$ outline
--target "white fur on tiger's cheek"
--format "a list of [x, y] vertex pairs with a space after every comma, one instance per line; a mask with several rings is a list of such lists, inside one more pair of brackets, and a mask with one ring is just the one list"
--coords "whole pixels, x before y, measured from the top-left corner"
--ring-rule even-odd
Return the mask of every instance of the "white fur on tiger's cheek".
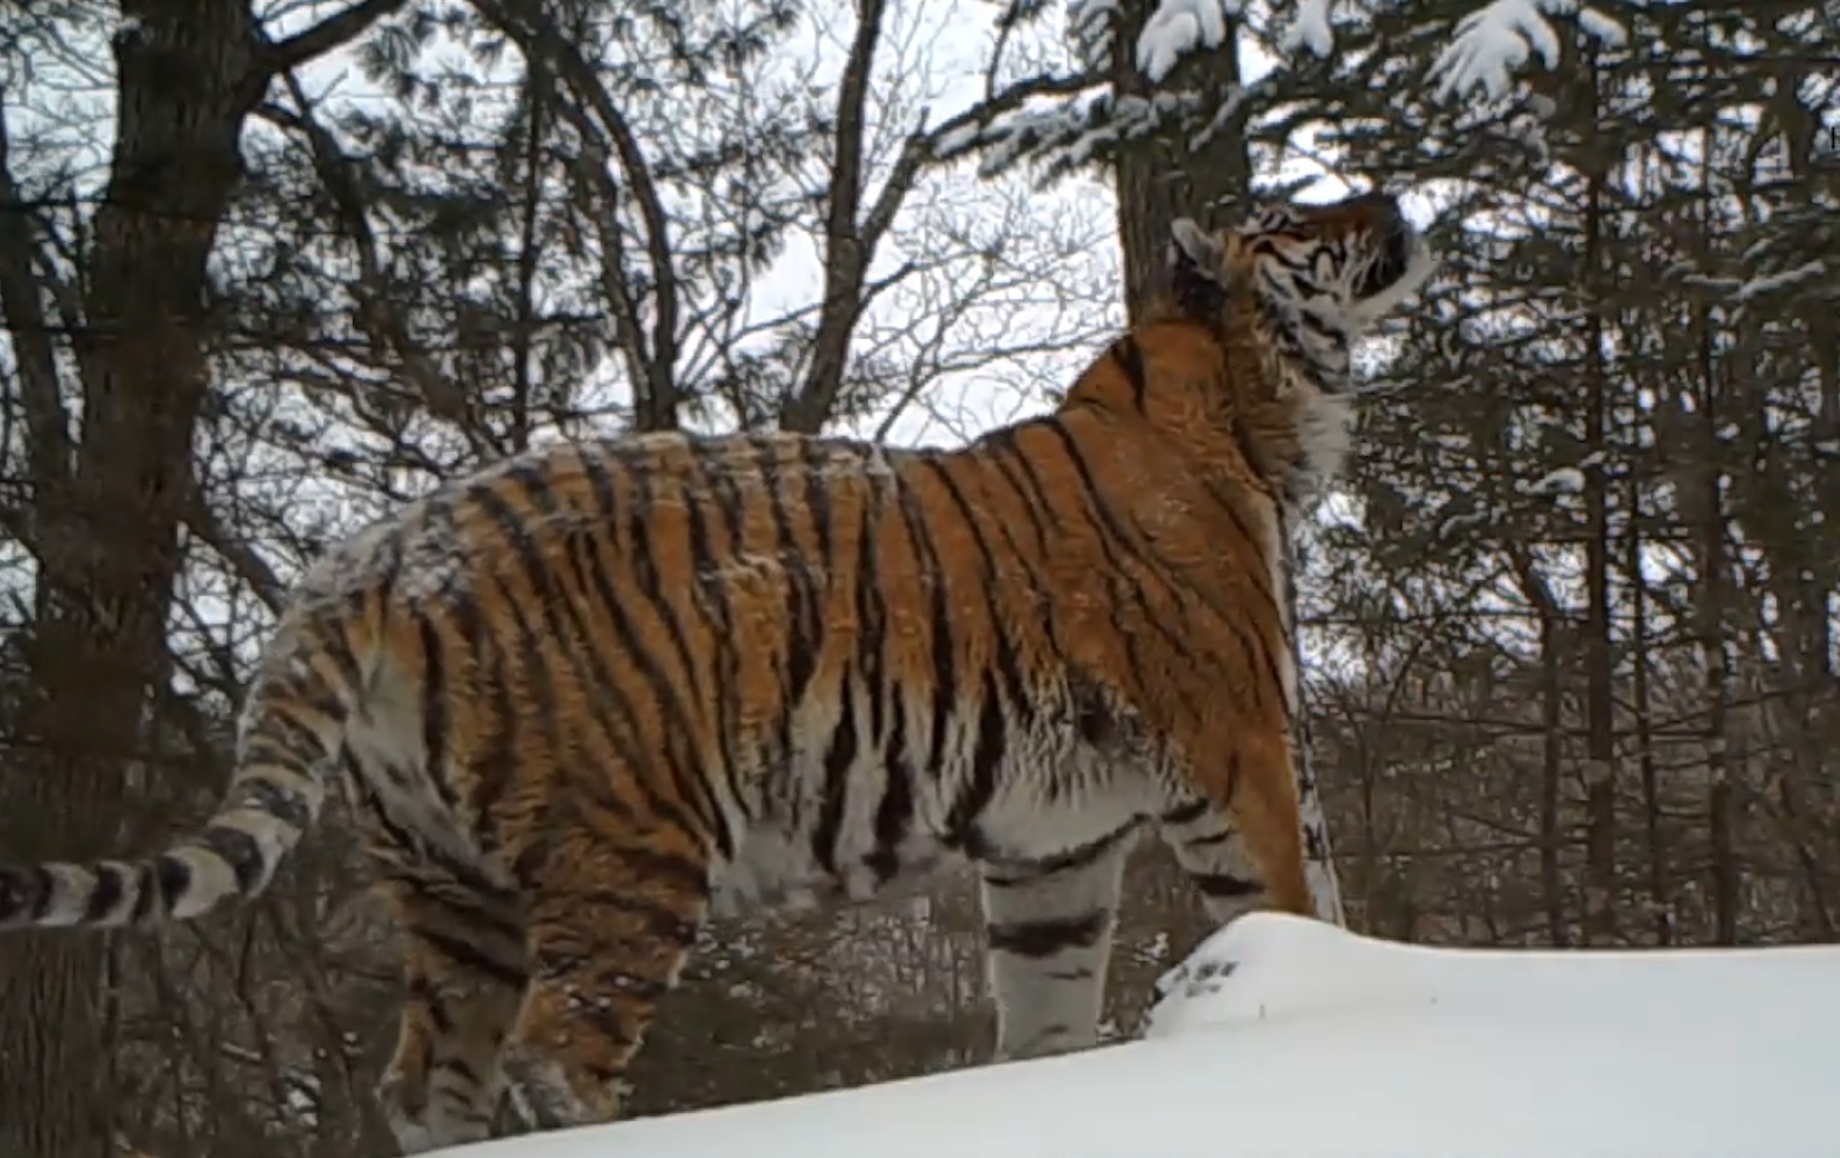
[[1438, 263], [1429, 246], [1421, 236], [1414, 233], [1406, 270], [1399, 279], [1380, 293], [1351, 303], [1346, 312], [1353, 331], [1357, 332], [1368, 328], [1416, 295], [1435, 273]]
[[1184, 217], [1173, 220], [1170, 227], [1173, 242], [1170, 255], [1171, 265], [1179, 265], [1184, 257], [1206, 276], [1218, 280], [1224, 257], [1224, 249], [1220, 242], [1191, 219]]

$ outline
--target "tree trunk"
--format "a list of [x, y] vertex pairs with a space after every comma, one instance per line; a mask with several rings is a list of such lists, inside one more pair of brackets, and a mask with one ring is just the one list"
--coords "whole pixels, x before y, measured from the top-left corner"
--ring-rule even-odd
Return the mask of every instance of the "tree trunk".
[[[1708, 837], [1715, 944], [1736, 945], [1738, 941], [1739, 874], [1734, 843], [1732, 790], [1726, 734], [1730, 693], [1731, 659], [1726, 640], [1728, 562], [1726, 557], [1727, 515], [1722, 477], [1726, 463], [1718, 428], [1726, 418], [1720, 386], [1713, 311], [1702, 301], [1692, 306], [1691, 323], [1696, 342], [1695, 407], [1701, 419], [1696, 450], [1697, 476], [1690, 480], [1698, 490], [1697, 501], [1686, 508], [1696, 519], [1697, 550], [1694, 618], [1705, 678], [1703, 746], [1707, 763]], [[1702, 200], [1695, 241], [1705, 261], [1713, 242], [1712, 208]], [[1710, 162], [1702, 168], [1703, 191], [1710, 196]], [[1713, 148], [1710, 129], [1701, 131], [1701, 147]]]
[[[1191, 216], [1212, 229], [1229, 223], [1227, 208], [1244, 205], [1251, 192], [1252, 170], [1250, 154], [1237, 119], [1231, 118], [1194, 151], [1190, 138], [1168, 141], [1146, 136], [1121, 150], [1115, 174], [1119, 227], [1123, 258], [1126, 314], [1134, 321], [1155, 291], [1162, 276], [1170, 242], [1170, 223], [1179, 216]], [[1221, 50], [1192, 52], [1164, 79], [1160, 87], [1221, 92], [1240, 83], [1236, 21], [1228, 16], [1226, 38]], [[1148, 97], [1155, 88], [1136, 65], [1136, 42], [1157, 0], [1124, 0], [1111, 48], [1113, 90], [1118, 97]]]
[[1541, 893], [1550, 944], [1562, 948], [1570, 944], [1562, 871], [1564, 837], [1561, 814], [1564, 749], [1563, 613], [1530, 552], [1513, 546], [1511, 555], [1521, 591], [1533, 607], [1540, 625], [1542, 770], [1539, 818], [1539, 856]]
[[1652, 922], [1657, 946], [1667, 946], [1674, 942], [1674, 908], [1669, 880], [1667, 851], [1663, 834], [1659, 768], [1653, 741], [1651, 711], [1650, 666], [1651, 662], [1648, 615], [1648, 584], [1643, 570], [1644, 544], [1641, 520], [1643, 506], [1640, 480], [1633, 471], [1629, 487], [1629, 514], [1625, 548], [1625, 567], [1630, 587], [1633, 714], [1642, 790], [1648, 859], [1647, 876]]
[[1605, 361], [1602, 274], [1604, 266], [1603, 209], [1606, 172], [1599, 141], [1598, 70], [1594, 56], [1588, 52], [1584, 64], [1589, 89], [1583, 114], [1585, 166], [1588, 175], [1585, 207], [1583, 274], [1585, 289], [1583, 340], [1587, 397], [1585, 438], [1590, 454], [1585, 498], [1588, 518], [1586, 576], [1588, 606], [1585, 645], [1587, 740], [1586, 763], [1587, 866], [1585, 929], [1587, 943], [1612, 940], [1615, 934], [1616, 764], [1614, 725], [1614, 662], [1611, 611], [1608, 455], [1610, 447], [1610, 381]]
[[[84, 388], [80, 438], [73, 454], [60, 444], [69, 427], [62, 412], [41, 413], [32, 460], [39, 468], [31, 534], [37, 558], [36, 631], [27, 648], [31, 688], [23, 713], [24, 755], [0, 785], [0, 816], [11, 818], [4, 839], [9, 856], [93, 855], [110, 847], [121, 825], [127, 771], [139, 755], [147, 690], [163, 665], [165, 624], [179, 560], [177, 528], [191, 493], [192, 438], [205, 383], [206, 263], [227, 199], [242, 167], [237, 140], [243, 118], [264, 89], [253, 70], [259, 45], [246, 3], [126, 0], [124, 31], [115, 38], [120, 100], [110, 179], [96, 217], [85, 280], [86, 329], [74, 338]], [[103, 979], [106, 939], [55, 932], [0, 940], [0, 1154], [22, 1158], [106, 1158], [112, 1151], [111, 1035]]]

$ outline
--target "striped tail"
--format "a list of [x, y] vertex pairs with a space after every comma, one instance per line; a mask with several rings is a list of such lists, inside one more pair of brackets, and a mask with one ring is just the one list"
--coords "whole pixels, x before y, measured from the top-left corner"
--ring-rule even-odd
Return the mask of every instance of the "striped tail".
[[318, 816], [341, 749], [353, 689], [321, 670], [333, 663], [281, 656], [297, 638], [279, 642], [264, 660], [239, 722], [236, 773], [221, 805], [201, 831], [148, 858], [136, 861], [104, 860], [86, 864], [47, 862], [32, 866], [0, 867], [0, 931], [36, 927], [121, 927], [197, 918], [227, 900], [254, 897], [265, 889], [284, 858]]

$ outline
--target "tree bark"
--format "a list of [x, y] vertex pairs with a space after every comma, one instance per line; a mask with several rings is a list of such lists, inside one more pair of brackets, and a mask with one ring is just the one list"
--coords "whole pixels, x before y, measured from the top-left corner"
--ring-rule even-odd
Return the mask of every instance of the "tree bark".
[[1540, 687], [1542, 754], [1542, 772], [1539, 817], [1540, 885], [1549, 941], [1554, 947], [1565, 948], [1571, 943], [1566, 915], [1562, 862], [1564, 835], [1562, 823], [1562, 778], [1564, 759], [1563, 611], [1530, 552], [1515, 544], [1509, 550], [1521, 591], [1535, 610], [1539, 623]]
[[[1119, 230], [1122, 248], [1127, 316], [1134, 321], [1157, 289], [1163, 274], [1173, 219], [1188, 215], [1211, 229], [1228, 223], [1226, 208], [1245, 205], [1251, 193], [1252, 160], [1238, 120], [1232, 118], [1197, 149], [1191, 149], [1192, 140], [1145, 137], [1120, 151], [1115, 176]], [[1156, 87], [1222, 92], [1241, 83], [1239, 59], [1232, 47], [1238, 35], [1238, 22], [1228, 16], [1226, 36], [1220, 51], [1198, 51], [1185, 58], [1157, 87], [1137, 68], [1136, 43], [1156, 5], [1155, 0], [1126, 0], [1116, 21], [1111, 49], [1113, 90], [1118, 97], [1148, 97]]]
[[1594, 55], [1588, 51], [1583, 65], [1588, 83], [1583, 119], [1586, 134], [1582, 146], [1588, 185], [1584, 210], [1584, 277], [1586, 295], [1582, 338], [1587, 393], [1585, 439], [1590, 453], [1585, 496], [1588, 523], [1586, 552], [1587, 620], [1585, 642], [1587, 741], [1585, 769], [1587, 826], [1586, 943], [1610, 941], [1615, 937], [1616, 845], [1616, 775], [1614, 679], [1615, 668], [1610, 579], [1611, 530], [1609, 513], [1610, 391], [1609, 368], [1605, 365], [1603, 271], [1604, 255], [1604, 202], [1608, 167], [1598, 140], [1600, 74]]
[[[207, 384], [207, 263], [231, 193], [242, 173], [239, 132], [275, 72], [356, 34], [401, 0], [365, 0], [293, 41], [275, 45], [263, 37], [246, 0], [123, 0], [121, 29], [113, 39], [119, 92], [110, 176], [91, 227], [83, 281], [84, 328], [71, 337], [84, 397], [76, 440], [57, 390], [32, 391], [29, 458], [34, 493], [27, 544], [36, 556], [35, 627], [26, 649], [30, 687], [21, 715], [21, 756], [0, 779], [1, 838], [10, 857], [30, 858], [96, 855], [112, 849], [124, 816], [130, 769], [139, 772], [148, 692], [163, 677], [166, 623], [180, 561], [178, 529], [193, 497], [192, 443]], [[55, 932], [0, 939], [0, 1153], [10, 1158], [107, 1158], [113, 1151], [112, 1029], [106, 981], [107, 938]], [[32, 311], [24, 294], [36, 294], [28, 231], [15, 228], [0, 236], [6, 319], [15, 332]]]

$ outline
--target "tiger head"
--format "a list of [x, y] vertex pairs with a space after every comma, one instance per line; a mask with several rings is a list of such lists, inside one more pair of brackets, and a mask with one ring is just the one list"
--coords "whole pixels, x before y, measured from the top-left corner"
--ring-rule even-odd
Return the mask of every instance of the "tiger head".
[[1429, 277], [1435, 265], [1428, 247], [1391, 196], [1365, 193], [1336, 203], [1318, 205], [1274, 204], [1255, 209], [1237, 228], [1211, 235], [1186, 217], [1173, 223], [1170, 262], [1173, 295], [1179, 311], [1193, 319], [1230, 326], [1234, 320], [1258, 325], [1283, 353], [1301, 361], [1312, 386], [1334, 394], [1348, 388], [1350, 342], [1413, 295]]
[[1230, 363], [1243, 368], [1226, 379], [1233, 387], [1220, 399], [1230, 405], [1241, 453], [1259, 476], [1289, 503], [1301, 503], [1337, 473], [1350, 447], [1352, 341], [1419, 290], [1435, 267], [1429, 249], [1392, 198], [1370, 193], [1327, 205], [1277, 204], [1258, 209], [1236, 228], [1211, 235], [1186, 218], [1173, 223], [1167, 309], [1182, 323], [1203, 325], [1214, 333]]

